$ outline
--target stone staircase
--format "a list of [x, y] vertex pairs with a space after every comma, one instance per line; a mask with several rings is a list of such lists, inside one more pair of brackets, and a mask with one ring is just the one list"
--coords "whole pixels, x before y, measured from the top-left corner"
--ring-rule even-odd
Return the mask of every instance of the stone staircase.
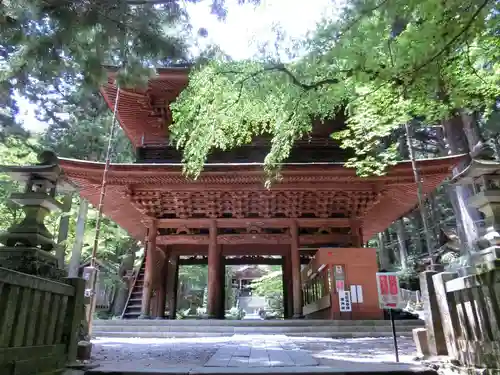
[[237, 303], [238, 308], [244, 311], [246, 315], [250, 315], [257, 314], [257, 316], [260, 309], [265, 309], [267, 305], [265, 297], [255, 296], [249, 296], [247, 297], [238, 297], [238, 305]]
[[137, 277], [132, 288], [132, 292], [130, 293], [129, 298], [126, 304], [122, 315], [122, 319], [137, 319], [140, 315], [141, 311], [141, 307], [143, 288], [145, 272], [145, 260], [143, 259], [137, 275]]
[[[180, 338], [203, 337], [217, 337], [252, 334], [284, 335], [298, 337], [348, 338], [373, 337], [388, 337], [392, 335], [390, 321], [382, 320], [332, 320], [216, 320], [94, 320], [92, 336], [97, 337], [130, 338]], [[424, 327], [424, 322], [419, 320], [401, 320], [396, 322], [396, 331], [398, 336], [410, 336], [414, 328]]]

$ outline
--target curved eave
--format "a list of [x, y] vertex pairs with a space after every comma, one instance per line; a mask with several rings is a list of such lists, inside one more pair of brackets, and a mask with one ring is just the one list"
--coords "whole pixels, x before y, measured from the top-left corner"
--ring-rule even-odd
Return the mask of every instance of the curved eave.
[[[281, 174], [284, 179], [290, 176], [329, 176], [334, 177], [338, 180], [344, 178], [362, 183], [366, 183], [382, 181], [388, 181], [403, 177], [413, 176], [411, 161], [403, 161], [389, 168], [385, 175], [380, 176], [358, 177], [354, 169], [344, 167], [344, 163], [313, 162], [309, 163], [285, 163], [281, 165]], [[182, 164], [178, 163], [122, 163], [118, 164], [110, 163], [108, 171], [108, 178], [118, 178], [127, 177], [131, 179], [148, 177], [173, 176], [182, 178]], [[229, 180], [233, 177], [238, 176], [258, 177], [265, 178], [263, 163], [206, 163], [203, 171], [196, 181], [185, 179], [185, 183], [201, 183], [210, 176], [223, 175]], [[449, 173], [456, 164], [463, 160], [466, 155], [459, 155], [439, 158], [421, 160], [416, 163], [422, 175], [445, 172]], [[60, 164], [66, 172], [86, 174], [90, 177], [102, 177], [105, 164], [100, 162], [94, 162], [72, 159], [60, 158]]]
[[456, 185], [470, 185], [474, 183], [476, 179], [484, 175], [500, 175], [500, 162], [493, 160], [472, 159], [468, 166], [460, 173], [453, 178], [451, 182]]
[[[156, 143], [165, 141], [167, 133], [168, 118], [163, 118], [153, 107], [164, 107], [166, 111], [168, 103], [176, 99], [179, 94], [188, 84], [189, 67], [170, 67], [156, 70], [158, 74], [149, 79], [147, 88], [143, 89], [139, 88], [121, 88], [117, 99], [117, 95], [118, 91], [115, 82], [116, 70], [108, 69], [108, 82], [101, 87], [100, 91], [108, 107], [113, 111], [117, 102], [117, 118], [122, 128], [127, 136], [135, 147], [141, 146], [144, 141]], [[154, 99], [155, 103], [151, 102]]]
[[[129, 232], [134, 237], [141, 240], [145, 233], [144, 221], [149, 219], [134, 207], [127, 196], [130, 186], [141, 186], [152, 189], [200, 190], [224, 187], [239, 186], [258, 191], [264, 189], [263, 184], [265, 177], [261, 164], [207, 164], [203, 172], [197, 180], [189, 181], [182, 176], [182, 164], [111, 164], [108, 171], [106, 197], [103, 212]], [[274, 189], [337, 189], [342, 185], [347, 189], [356, 188], [370, 190], [376, 189], [381, 192], [380, 198], [361, 220], [363, 237], [365, 241], [384, 229], [397, 219], [411, 210], [417, 204], [417, 187], [414, 181], [411, 162], [402, 162], [390, 168], [386, 175], [363, 178], [356, 176], [355, 171], [344, 167], [339, 163], [284, 164], [282, 170], [282, 181], [273, 185]], [[66, 178], [80, 187], [80, 194], [92, 204], [97, 205], [99, 200], [104, 164], [70, 159], [60, 159], [60, 164], [64, 171]], [[417, 162], [423, 182], [424, 195], [430, 193], [448, 177], [453, 167], [463, 160], [465, 155], [422, 160]]]

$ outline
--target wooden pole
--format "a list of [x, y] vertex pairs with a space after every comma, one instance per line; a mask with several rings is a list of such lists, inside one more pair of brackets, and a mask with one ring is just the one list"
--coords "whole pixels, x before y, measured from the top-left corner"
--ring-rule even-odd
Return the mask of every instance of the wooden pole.
[[433, 259], [432, 242], [431, 234], [427, 224], [427, 218], [426, 209], [424, 201], [424, 197], [422, 181], [420, 177], [415, 158], [414, 151], [411, 141], [411, 130], [408, 121], [405, 125], [406, 135], [408, 148], [414, 176], [415, 182], [417, 186], [417, 195], [420, 212], [422, 219], [423, 227], [425, 234], [426, 245], [430, 259], [431, 267], [434, 263]]

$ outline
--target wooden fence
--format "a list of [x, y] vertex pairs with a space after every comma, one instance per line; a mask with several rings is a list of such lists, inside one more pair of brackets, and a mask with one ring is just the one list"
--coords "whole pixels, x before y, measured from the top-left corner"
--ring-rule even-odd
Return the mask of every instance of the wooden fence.
[[494, 262], [488, 269], [482, 270], [475, 275], [460, 277], [453, 273], [441, 273], [433, 276], [433, 281], [438, 298], [438, 302], [445, 341], [448, 354], [465, 365], [471, 367], [500, 369], [500, 265]]
[[66, 364], [76, 360], [78, 334], [83, 313], [84, 289], [84, 280], [79, 278], [69, 278], [63, 283], [49, 280], [3, 268], [0, 268], [0, 375], [33, 375], [43, 373], [51, 373], [63, 368]]

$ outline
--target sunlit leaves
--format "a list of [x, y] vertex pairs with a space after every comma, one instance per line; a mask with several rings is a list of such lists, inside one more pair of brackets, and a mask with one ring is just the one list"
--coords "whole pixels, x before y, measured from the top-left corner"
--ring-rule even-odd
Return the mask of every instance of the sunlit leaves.
[[347, 130], [333, 136], [346, 148], [354, 148], [356, 156], [346, 165], [357, 167], [360, 174], [383, 173], [384, 167], [397, 161], [396, 145], [387, 145], [380, 141], [414, 117], [429, 124], [437, 124], [456, 115], [457, 110], [488, 112], [500, 94], [498, 16], [493, 9], [493, 2], [467, 2], [455, 0], [445, 2], [402, 0], [388, 2], [365, 0], [349, 4], [341, 20], [325, 20], [301, 47], [306, 53], [300, 58], [286, 64], [276, 61], [213, 62], [205, 68], [192, 73], [189, 87], [172, 107], [175, 121], [172, 130], [179, 147], [184, 148], [185, 171], [192, 176], [198, 175], [209, 152], [214, 148], [225, 149], [250, 142], [254, 135], [265, 133], [272, 137], [271, 150], [265, 160], [267, 171], [274, 171], [288, 156], [293, 143], [311, 130], [311, 118], [331, 118], [340, 110], [348, 111]]

